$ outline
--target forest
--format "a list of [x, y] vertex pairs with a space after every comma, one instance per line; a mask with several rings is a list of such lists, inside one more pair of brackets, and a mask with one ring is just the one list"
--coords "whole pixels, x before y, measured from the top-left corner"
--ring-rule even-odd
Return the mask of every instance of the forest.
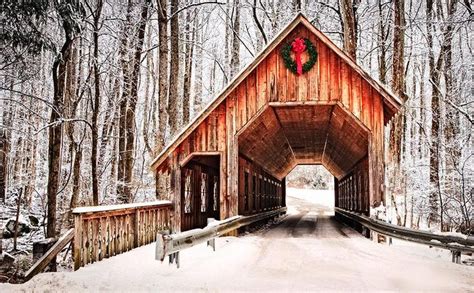
[[[8, 238], [8, 219], [38, 219], [38, 238], [55, 237], [72, 225], [71, 211], [74, 207], [139, 202], [166, 198], [166, 188], [150, 168], [151, 161], [272, 39], [275, 35], [299, 13], [304, 15], [373, 77], [391, 89], [404, 102], [401, 111], [385, 128], [386, 181], [384, 185], [387, 220], [405, 227], [472, 234], [474, 225], [473, 68], [473, 10], [470, 0], [318, 0], [246, 0], [210, 1], [198, 0], [5, 0], [1, 2], [0, 117], [0, 196], [3, 235]], [[16, 241], [3, 243], [3, 250], [18, 251]]]

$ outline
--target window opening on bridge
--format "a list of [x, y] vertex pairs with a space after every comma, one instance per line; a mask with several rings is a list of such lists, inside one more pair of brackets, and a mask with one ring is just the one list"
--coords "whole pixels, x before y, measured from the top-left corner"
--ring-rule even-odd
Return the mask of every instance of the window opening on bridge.
[[249, 174], [246, 170], [244, 173], [244, 204], [245, 210], [248, 210], [249, 208], [249, 186], [248, 182], [249, 178]]
[[264, 177], [263, 188], [263, 202], [264, 210], [266, 210], [267, 206], [267, 189], [268, 191], [267, 183], [267, 179], [268, 178]]
[[207, 210], [207, 189], [208, 191], [207, 184], [207, 174], [205, 173], [201, 173], [201, 202], [200, 211], [202, 212], [206, 212]]
[[186, 171], [185, 180], [185, 201], [184, 212], [187, 213], [191, 213], [192, 199], [192, 186], [191, 182], [192, 174], [193, 174], [192, 170], [188, 170]]
[[261, 210], [262, 206], [263, 190], [263, 180], [262, 176], [259, 176], [259, 187], [258, 204], [258, 210]]
[[252, 189], [253, 195], [252, 193], [253, 205], [249, 208], [253, 211], [257, 210], [256, 209], [255, 204], [256, 206], [256, 198], [257, 190], [256, 179], [256, 175], [255, 173], [252, 177]]
[[218, 176], [214, 176], [213, 185], [213, 211], [217, 211], [218, 206], [217, 204], [219, 199], [218, 192]]

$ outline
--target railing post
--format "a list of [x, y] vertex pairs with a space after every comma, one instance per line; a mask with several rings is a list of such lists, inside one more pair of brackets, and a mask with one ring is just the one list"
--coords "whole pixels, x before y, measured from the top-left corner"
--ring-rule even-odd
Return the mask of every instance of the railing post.
[[78, 214], [74, 215], [74, 233], [73, 252], [74, 266], [74, 270], [78, 270], [81, 266], [81, 259], [82, 233], [82, 216], [81, 214]]
[[137, 208], [135, 213], [134, 230], [134, 247], [139, 247], [139, 224], [140, 226], [139, 220], [140, 216], [140, 212], [139, 208]]

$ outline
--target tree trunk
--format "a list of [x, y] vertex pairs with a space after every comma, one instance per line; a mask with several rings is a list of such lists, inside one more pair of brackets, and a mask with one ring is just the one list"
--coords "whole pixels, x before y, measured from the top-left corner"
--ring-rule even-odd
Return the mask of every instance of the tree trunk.
[[[142, 133], [144, 144], [144, 149], [150, 157], [153, 157], [153, 149], [150, 144], [149, 135], [150, 127], [153, 134], [156, 131], [154, 127], [155, 123], [153, 117], [155, 116], [155, 112], [154, 101], [150, 97], [150, 88], [151, 80], [156, 78], [154, 74], [155, 74], [155, 70], [153, 60], [154, 55], [154, 51], [150, 52], [147, 52], [146, 59], [146, 71], [145, 86], [144, 103], [143, 118], [142, 129]], [[148, 49], [152, 46], [152, 35], [153, 33], [150, 27], [148, 29], [148, 33], [146, 39]], [[153, 94], [154, 92], [154, 84], [153, 86]]]
[[240, 32], [240, 9], [239, 4], [240, 0], [234, 0], [234, 8], [235, 12], [233, 22], [233, 34], [231, 50], [230, 71], [230, 77], [231, 79], [236, 75], [240, 68], [240, 42], [239, 38]]
[[165, 135], [168, 117], [167, 111], [168, 99], [168, 52], [168, 31], [167, 8], [167, 0], [157, 0], [158, 12], [159, 38], [159, 49], [158, 62], [159, 72], [158, 76], [159, 82], [158, 94], [159, 102], [158, 101], [159, 109], [159, 116], [158, 129], [156, 137], [156, 153], [158, 153], [165, 147]]
[[[78, 206], [78, 202], [80, 189], [80, 175], [82, 156], [82, 148], [81, 144], [75, 144], [74, 151], [73, 171], [72, 178], [73, 178], [72, 185], [72, 190], [70, 204], [70, 211], [71, 211], [76, 207]], [[68, 219], [72, 220], [72, 219], [69, 215]]]
[[186, 45], [185, 43], [186, 50], [185, 63], [183, 83], [183, 125], [185, 126], [189, 123], [190, 117], [190, 106], [191, 84], [191, 79], [193, 63], [193, 54], [195, 34], [195, 30], [189, 31], [191, 30], [192, 16], [191, 10], [188, 9], [186, 13], [185, 29], [186, 35]]
[[56, 216], [57, 196], [59, 189], [61, 169], [62, 122], [60, 121], [63, 117], [63, 108], [66, 77], [67, 59], [68, 61], [75, 34], [81, 29], [76, 20], [82, 16], [83, 11], [78, 2], [72, 1], [65, 1], [65, 3], [55, 3], [57, 11], [62, 21], [62, 26], [65, 33], [65, 39], [59, 54], [55, 59], [52, 69], [53, 85], [53, 99], [50, 120], [48, 152], [48, 170], [47, 193], [47, 226], [46, 237], [56, 237]]
[[[225, 17], [226, 15], [225, 22], [225, 29], [224, 44], [225, 42], [224, 51], [224, 71], [223, 86], [225, 86], [228, 82], [228, 78], [231, 74], [230, 67], [230, 51], [231, 51], [230, 47], [231, 41], [230, 36], [233, 35], [233, 13], [234, 9], [232, 7], [233, 1], [227, 1], [226, 6]], [[201, 40], [203, 39], [202, 37]]]
[[[457, 1], [451, 0], [446, 6], [447, 13], [446, 18], [444, 21], [443, 38], [444, 64], [444, 71], [443, 69], [446, 91], [445, 99], [446, 111], [445, 120], [446, 126], [444, 131], [446, 142], [446, 152], [447, 156], [445, 156], [446, 168], [446, 194], [457, 202], [462, 202], [460, 194], [463, 193], [461, 186], [461, 179], [458, 172], [461, 159], [461, 147], [457, 141], [460, 131], [459, 118], [459, 114], [458, 110], [453, 108], [448, 102], [458, 104], [459, 99], [454, 91], [455, 78], [453, 74], [452, 53], [452, 43], [454, 28], [453, 19], [453, 15], [455, 11]], [[464, 213], [463, 207], [461, 208], [462, 215]]]
[[[119, 151], [121, 156], [121, 160], [119, 160], [119, 169], [120, 191], [119, 193], [120, 201], [125, 203], [132, 202], [131, 183], [132, 183], [133, 171], [135, 135], [135, 112], [138, 95], [138, 80], [140, 71], [141, 55], [143, 46], [147, 20], [149, 3], [146, 0], [142, 5], [140, 20], [138, 24], [138, 33], [136, 37], [132, 60], [129, 62], [124, 61], [122, 64], [124, 72], [124, 84], [127, 85], [122, 98], [120, 110], [120, 121], [119, 125], [120, 131]], [[129, 46], [123, 46], [126, 48]]]
[[170, 130], [170, 136], [173, 138], [177, 132], [179, 114], [178, 111], [178, 104], [179, 96], [178, 98], [180, 62], [179, 61], [179, 20], [178, 15], [174, 15], [178, 11], [179, 4], [179, 0], [171, 0], [171, 15], [173, 15], [170, 22], [170, 65], [169, 88], [169, 99], [168, 110]]
[[66, 67], [66, 61], [70, 53], [70, 48], [73, 40], [67, 37], [61, 49], [60, 55], [56, 59], [53, 66], [53, 108], [51, 112], [50, 121], [51, 126], [49, 130], [48, 164], [48, 177], [47, 190], [48, 206], [47, 229], [47, 237], [56, 237], [56, 199], [59, 188], [61, 167], [61, 155], [62, 133], [62, 125], [60, 121], [63, 113], [63, 101]]
[[202, 103], [202, 89], [203, 59], [203, 47], [202, 49], [203, 44], [202, 40], [203, 40], [203, 30], [196, 31], [200, 23], [200, 18], [196, 16], [195, 23], [196, 39], [197, 47], [196, 45], [195, 64], [195, 69], [194, 92], [194, 115], [200, 112], [203, 106]]
[[[440, 187], [439, 162], [440, 150], [439, 151], [440, 127], [439, 123], [441, 114], [439, 104], [440, 93], [437, 87], [440, 83], [440, 74], [439, 70], [441, 69], [443, 51], [440, 52], [440, 57], [435, 65], [433, 37], [433, 22], [435, 21], [433, 13], [433, 0], [427, 0], [426, 4], [427, 30], [427, 39], [429, 50], [428, 59], [430, 71], [430, 80], [432, 84], [431, 106], [432, 118], [431, 135], [430, 158], [430, 178], [431, 188], [429, 200], [430, 211], [428, 217], [428, 226], [440, 220], [440, 227], [443, 225], [442, 198]], [[441, 213], [439, 211], [441, 207]]]
[[99, 53], [99, 25], [103, 4], [102, 0], [97, 0], [96, 10], [93, 14], [94, 22], [93, 29], [93, 43], [94, 49], [93, 54], [94, 58], [93, 62], [94, 80], [94, 101], [92, 105], [92, 119], [91, 123], [92, 127], [91, 134], [92, 138], [91, 145], [91, 159], [92, 193], [93, 205], [99, 205], [99, 193], [98, 186], [99, 182], [98, 173], [98, 160], [97, 156], [98, 146], [98, 114], [100, 110], [100, 76], [98, 63]]
[[[404, 103], [406, 101], [405, 88], [404, 51], [405, 17], [404, 18], [405, 8], [404, 0], [395, 0], [394, 5], [393, 53], [392, 70], [392, 80], [391, 85], [393, 90], [401, 99]], [[402, 108], [400, 112], [395, 116], [391, 122], [390, 135], [390, 161], [393, 167], [391, 178], [399, 178], [401, 171], [401, 166], [402, 138], [404, 137], [405, 129], [405, 119], [404, 108]], [[402, 187], [404, 180], [394, 180], [392, 185], [389, 189], [390, 196], [395, 208], [397, 219], [397, 225], [402, 225], [401, 219], [395, 198], [398, 195], [403, 196]]]
[[357, 26], [356, 15], [357, 5], [359, 1], [347, 0], [340, 0], [340, 6], [342, 18], [343, 26], [343, 33], [344, 37], [343, 44], [344, 51], [356, 62], [357, 38]]
[[[2, 103], [2, 122], [3, 126], [0, 132], [0, 202], [4, 204], [6, 197], [8, 172], [8, 156], [9, 152], [10, 130], [12, 121], [11, 116], [12, 109], [10, 101], [3, 100]], [[9, 86], [12, 94], [14, 87], [14, 82], [13, 77], [10, 82], [6, 77], [6, 82]]]

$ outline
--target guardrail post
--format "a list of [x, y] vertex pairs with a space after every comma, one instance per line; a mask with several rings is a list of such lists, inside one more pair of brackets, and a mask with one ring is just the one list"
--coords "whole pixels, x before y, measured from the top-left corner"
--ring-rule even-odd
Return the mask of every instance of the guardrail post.
[[361, 234], [366, 238], [370, 238], [370, 231], [367, 227], [363, 226], [362, 225], [362, 230]]
[[370, 233], [372, 241], [376, 243], [379, 243], [379, 236], [378, 238], [379, 234], [376, 232], [371, 230]]
[[178, 268], [180, 267], [179, 252], [180, 251], [173, 253], [169, 255], [169, 264], [173, 264], [171, 263], [175, 262], [177, 267]]
[[451, 250], [452, 258], [452, 262], [455, 263], [460, 264], [461, 262], [461, 251], [453, 250]]
[[209, 225], [201, 229], [195, 229], [177, 234], [166, 235], [162, 233], [157, 233], [156, 250], [155, 260], [163, 261], [166, 256], [169, 256], [169, 264], [175, 262], [178, 268], [180, 267], [179, 251], [193, 246], [202, 243], [206, 242], [215, 249], [215, 238], [222, 236], [230, 231], [234, 231], [240, 228], [265, 219], [270, 219], [278, 214], [286, 211], [286, 207], [277, 210], [264, 212], [262, 213], [250, 216], [237, 216], [226, 219], [214, 225]]
[[[207, 246], [211, 246], [213, 249], [213, 251], [217, 250], [215, 248], [215, 238], [212, 239], [208, 240], [207, 242]], [[213, 222], [216, 221], [214, 218], [208, 218], [207, 221], [207, 225], [208, 225]]]

